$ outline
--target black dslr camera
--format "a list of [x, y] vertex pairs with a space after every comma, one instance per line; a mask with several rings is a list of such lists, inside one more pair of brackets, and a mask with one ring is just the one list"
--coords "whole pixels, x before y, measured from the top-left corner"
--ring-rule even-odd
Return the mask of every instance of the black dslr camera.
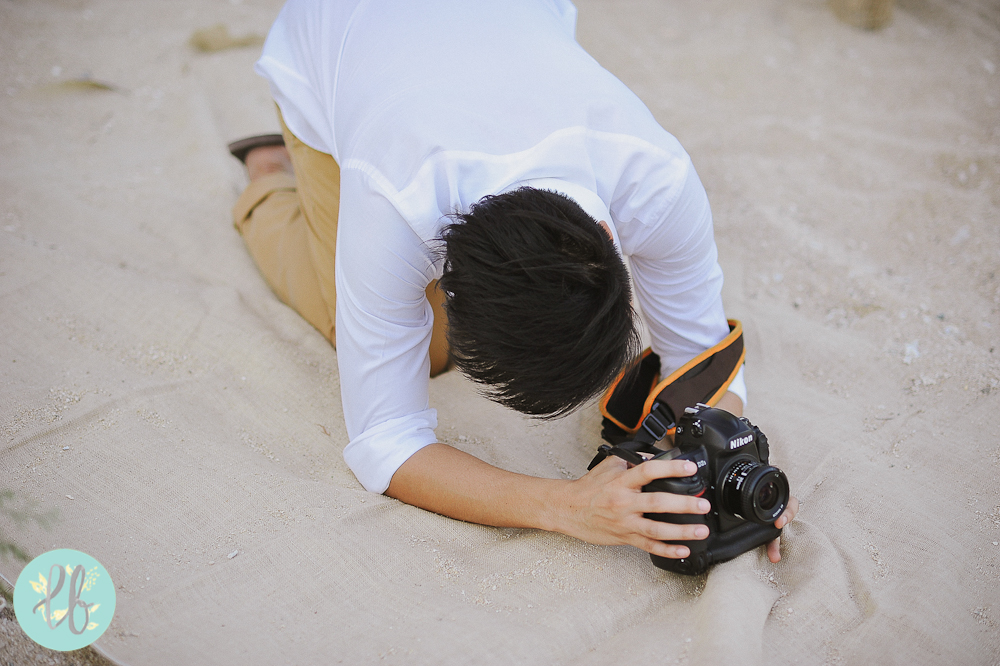
[[657, 479], [644, 487], [643, 492], [662, 492], [703, 497], [711, 502], [712, 508], [708, 514], [645, 514], [650, 519], [677, 524], [706, 524], [711, 532], [705, 540], [667, 542], [687, 546], [690, 550], [689, 558], [673, 559], [651, 555], [652, 562], [658, 567], [672, 572], [691, 575], [703, 573], [712, 564], [728, 560], [778, 537], [782, 533], [773, 524], [785, 509], [789, 500], [789, 486], [785, 474], [778, 468], [768, 465], [769, 450], [766, 436], [748, 420], [725, 411], [700, 404], [693, 408], [686, 408], [676, 427], [673, 449], [663, 451], [641, 441], [624, 442], [614, 447], [601, 447], [604, 455], [617, 455], [636, 465], [646, 461], [636, 452], [653, 453], [652, 459], [665, 460], [677, 459], [694, 461], [699, 469], [693, 476]]

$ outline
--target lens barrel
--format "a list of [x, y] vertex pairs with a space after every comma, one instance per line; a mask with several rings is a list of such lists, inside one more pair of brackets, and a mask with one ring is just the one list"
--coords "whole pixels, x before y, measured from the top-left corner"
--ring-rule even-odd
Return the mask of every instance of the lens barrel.
[[731, 513], [738, 515], [746, 520], [762, 524], [773, 523], [783, 512], [789, 500], [789, 486], [785, 474], [778, 468], [751, 460], [740, 460], [727, 470], [721, 488], [721, 497], [724, 508]]

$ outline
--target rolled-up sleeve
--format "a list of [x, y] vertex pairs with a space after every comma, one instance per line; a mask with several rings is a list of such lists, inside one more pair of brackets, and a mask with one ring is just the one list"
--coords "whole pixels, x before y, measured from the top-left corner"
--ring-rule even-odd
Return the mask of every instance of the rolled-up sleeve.
[[336, 336], [343, 408], [350, 442], [343, 453], [346, 461], [363, 486], [371, 492], [384, 493], [397, 469], [415, 452], [435, 441], [436, 413], [428, 404], [429, 346], [433, 320], [432, 310], [425, 297], [425, 288], [435, 272], [430, 250], [385, 199], [366, 191], [364, 173], [343, 168], [340, 219], [347, 222], [339, 226], [336, 259], [336, 281], [337, 293]]

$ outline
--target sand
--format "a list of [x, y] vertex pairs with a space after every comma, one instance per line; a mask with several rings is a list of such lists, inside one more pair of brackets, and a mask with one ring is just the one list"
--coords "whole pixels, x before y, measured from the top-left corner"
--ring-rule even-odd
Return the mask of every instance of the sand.
[[[774, 462], [786, 471], [803, 508], [786, 533], [781, 564], [752, 551], [695, 579], [664, 574], [633, 548], [593, 546], [551, 533], [486, 528], [442, 518], [363, 491], [340, 457], [346, 444], [334, 350], [266, 288], [227, 217], [246, 176], [224, 148], [228, 140], [278, 127], [266, 86], [250, 69], [279, 2], [2, 1], [0, 18], [0, 488], [59, 517], [48, 530], [0, 518], [0, 530], [34, 555], [59, 546], [80, 549], [102, 561], [117, 585], [115, 620], [95, 647], [119, 664], [367, 663], [819, 663], [996, 664], [1000, 657], [1000, 8], [994, 0], [906, 0], [897, 3], [890, 26], [873, 33], [845, 25], [819, 0], [579, 2], [579, 41], [630, 87], [690, 152], [713, 202], [727, 313], [746, 325], [749, 416], [770, 436]], [[580, 476], [601, 440], [595, 408], [540, 426], [483, 400], [462, 376], [451, 372], [431, 382], [442, 440], [512, 470], [556, 478]], [[221, 38], [221, 24], [233, 48], [197, 50], [190, 40], [199, 29]], [[13, 583], [24, 564], [0, 560], [2, 578]]]

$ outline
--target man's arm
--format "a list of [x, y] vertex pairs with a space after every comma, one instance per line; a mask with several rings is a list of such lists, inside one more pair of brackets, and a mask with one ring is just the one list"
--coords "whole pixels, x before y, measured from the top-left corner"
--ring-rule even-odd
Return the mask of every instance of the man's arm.
[[612, 455], [581, 478], [573, 481], [544, 479], [509, 472], [492, 466], [468, 454], [443, 444], [432, 444], [413, 454], [395, 473], [385, 494], [407, 503], [450, 517], [485, 525], [544, 529], [569, 535], [591, 543], [604, 545], [629, 544], [663, 557], [682, 558], [690, 554], [687, 547], [663, 543], [664, 540], [698, 540], [708, 536], [708, 528], [703, 525], [676, 525], [644, 518], [643, 513], [707, 513], [711, 506], [707, 500], [664, 493], [643, 493], [641, 488], [655, 478], [689, 476], [696, 472], [696, 465], [687, 461], [653, 461], [631, 468], [622, 460]]
[[[707, 513], [711, 506], [707, 500], [664, 493], [642, 493], [642, 487], [657, 478], [690, 476], [696, 472], [695, 464], [685, 461], [652, 461], [631, 468], [621, 459], [611, 456], [581, 478], [573, 481], [545, 479], [513, 473], [492, 466], [468, 454], [443, 444], [432, 444], [415, 453], [394, 474], [386, 494], [406, 503], [450, 517], [480, 524], [502, 527], [534, 528], [558, 532], [599, 545], [629, 544], [662, 557], [682, 558], [690, 554], [687, 547], [662, 543], [669, 540], [698, 540], [708, 537], [707, 526], [665, 524], [645, 518], [643, 513]], [[742, 414], [742, 400], [728, 392], [719, 403], [720, 407], [738, 415]], [[781, 528], [794, 518], [798, 501], [792, 498], [787, 509], [775, 524]], [[768, 556], [774, 563], [781, 559], [776, 539], [768, 547]]]
[[737, 416], [743, 416], [743, 402], [736, 394], [727, 391], [720, 399], [715, 407], [729, 412]]

